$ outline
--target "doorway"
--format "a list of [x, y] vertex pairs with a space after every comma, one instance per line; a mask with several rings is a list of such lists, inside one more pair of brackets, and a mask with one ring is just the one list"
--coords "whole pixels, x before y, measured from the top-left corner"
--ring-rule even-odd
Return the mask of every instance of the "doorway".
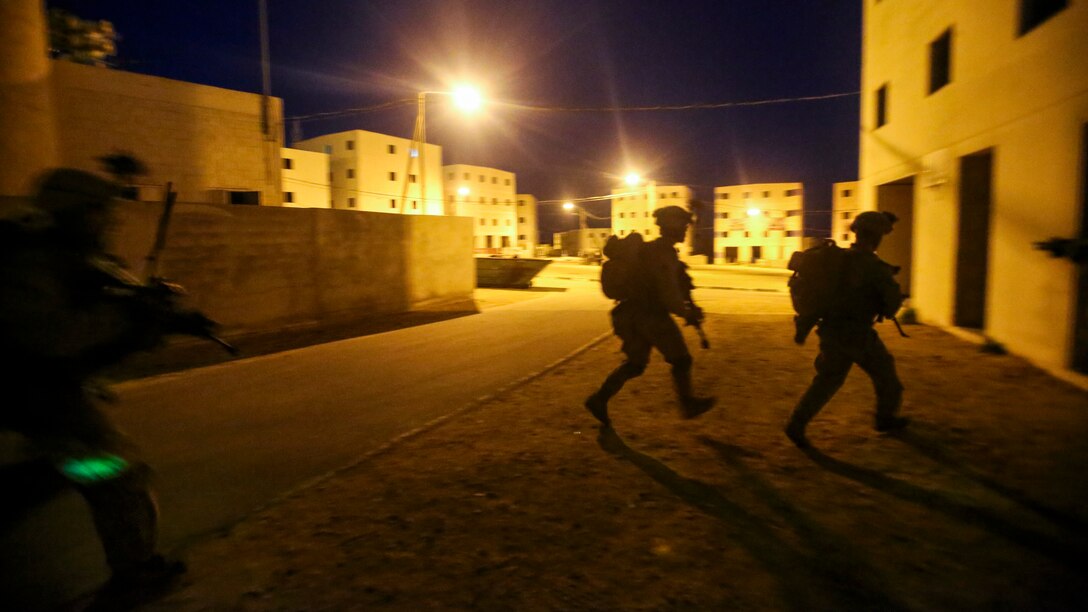
[[734, 246], [726, 246], [724, 252], [724, 258], [727, 263], [737, 263], [738, 259], [738, 247]]
[[992, 150], [986, 150], [960, 158], [959, 207], [959, 228], [955, 282], [954, 324], [963, 328], [985, 329], [985, 318], [992, 198], [992, 177], [993, 155]]
[[751, 263], [757, 263], [762, 257], [762, 246], [753, 246], [751, 249]]
[[879, 248], [879, 255], [885, 262], [901, 267], [896, 279], [904, 294], [912, 294], [913, 215], [915, 188], [915, 177], [911, 176], [877, 186], [876, 194], [877, 202], [877, 210], [894, 214], [898, 219], [891, 234], [885, 236]]

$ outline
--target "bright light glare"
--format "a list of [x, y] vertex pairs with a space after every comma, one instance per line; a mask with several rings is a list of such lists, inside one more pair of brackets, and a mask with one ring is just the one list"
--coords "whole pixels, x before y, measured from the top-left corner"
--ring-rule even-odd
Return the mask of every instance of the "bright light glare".
[[468, 112], [473, 112], [479, 109], [482, 105], [482, 100], [480, 92], [475, 88], [468, 86], [460, 86], [453, 90], [453, 97], [455, 105], [463, 111]]
[[574, 204], [571, 202], [566, 202], [562, 205], [564, 209], [569, 211], [574, 209]]
[[463, 187], [458, 188], [457, 193], [458, 195], [463, 196], [467, 196], [470, 192], [469, 188], [465, 186], [461, 186]]
[[633, 172], [626, 175], [625, 180], [626, 184], [632, 186], [638, 185], [641, 181], [641, 177], [636, 173]]
[[747, 211], [747, 215], [751, 217], [755, 217], [760, 215], [761, 211], [757, 208], [753, 207], [754, 208], [749, 208]]

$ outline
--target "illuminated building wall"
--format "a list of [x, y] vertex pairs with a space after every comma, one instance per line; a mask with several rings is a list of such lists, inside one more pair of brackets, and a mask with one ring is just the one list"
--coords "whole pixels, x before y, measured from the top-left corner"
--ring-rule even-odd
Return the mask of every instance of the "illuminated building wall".
[[516, 220], [516, 247], [527, 256], [531, 256], [535, 253], [538, 242], [537, 198], [530, 194], [517, 194]]
[[443, 167], [443, 178], [445, 186], [447, 214], [474, 218], [474, 247], [477, 253], [512, 253], [516, 248], [518, 231], [517, 224], [517, 205], [516, 178], [514, 173], [486, 167], [458, 164]]
[[650, 241], [660, 236], [652, 214], [655, 209], [675, 205], [689, 210], [689, 202], [691, 198], [691, 188], [681, 185], [657, 185], [654, 181], [647, 184], [632, 187], [623, 186], [612, 189], [612, 227], [617, 236], [623, 237], [633, 232], [639, 232]]
[[849, 229], [853, 219], [858, 214], [858, 181], [834, 183], [832, 187], [833, 193], [832, 203], [833, 207], [832, 213], [831, 236], [839, 246], [847, 247], [853, 242], [854, 238]]
[[1033, 242], [1053, 237], [1088, 236], [1088, 178], [1088, 3], [1071, 1], [916, 0], [864, 1], [864, 13], [860, 161], [861, 209], [890, 210], [901, 220], [880, 250], [882, 258], [903, 266], [912, 306], [923, 322], [974, 332], [1057, 372], [1088, 371], [1088, 269], [1032, 249]]
[[714, 261], [718, 263], [759, 263], [784, 268], [793, 252], [802, 249], [803, 213], [803, 191], [801, 183], [770, 183], [715, 187], [714, 192]]
[[329, 155], [300, 149], [281, 148], [282, 165], [283, 201], [285, 207], [331, 208], [331, 192], [329, 180]]
[[[411, 140], [363, 130], [352, 130], [310, 138], [294, 143], [294, 148], [329, 154], [329, 178], [332, 208], [373, 212], [439, 215], [443, 214], [442, 150], [439, 145], [425, 144], [425, 174], [421, 169], [418, 157], [413, 163], [411, 172], [407, 172], [409, 156], [415, 154], [410, 148]], [[402, 195], [407, 184], [407, 196], [402, 204]]]

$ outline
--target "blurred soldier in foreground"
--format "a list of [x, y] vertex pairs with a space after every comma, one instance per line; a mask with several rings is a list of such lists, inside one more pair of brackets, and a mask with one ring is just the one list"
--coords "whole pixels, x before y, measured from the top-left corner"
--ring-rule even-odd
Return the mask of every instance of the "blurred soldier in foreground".
[[850, 228], [856, 235], [856, 240], [844, 254], [842, 268], [835, 275], [837, 285], [832, 292], [836, 297], [816, 324], [820, 342], [820, 351], [815, 361], [816, 376], [796, 406], [785, 430], [787, 436], [800, 448], [810, 445], [804, 434], [806, 426], [842, 386], [853, 364], [860, 366], [872, 380], [877, 395], [875, 427], [878, 432], [889, 432], [904, 428], [910, 420], [898, 415], [903, 387], [897, 375], [893, 358], [873, 328], [874, 322], [882, 317], [894, 318], [904, 299], [894, 278], [895, 268], [880, 259], [875, 252], [884, 236], [892, 231], [896, 217], [890, 213], [869, 211], [857, 215]]
[[113, 218], [112, 199], [118, 192], [117, 186], [90, 173], [60, 168], [44, 175], [32, 207], [3, 232], [5, 240], [0, 246], [0, 346], [7, 365], [0, 374], [5, 406], [0, 410], [0, 428], [19, 433], [71, 483], [87, 501], [112, 574], [102, 593], [133, 593], [169, 583], [185, 566], [157, 554], [157, 507], [149, 486], [150, 471], [129, 440], [111, 423], [97, 404], [109, 394], [93, 380], [94, 373], [134, 352], [153, 348], [169, 333], [206, 334], [214, 324], [198, 312], [180, 309], [164, 291], [139, 283], [104, 246]]
[[610, 261], [605, 263], [605, 267], [615, 264], [624, 265], [623, 279], [614, 283], [623, 286], [618, 290], [613, 288], [610, 273], [617, 268], [602, 268], [602, 286], [608, 296], [620, 301], [611, 314], [614, 332], [621, 340], [625, 361], [605, 379], [599, 390], [585, 401], [586, 409], [605, 426], [611, 425], [606, 403], [631, 379], [640, 376], [648, 365], [651, 349], [656, 348], [671, 366], [671, 373], [681, 406], [681, 416], [688, 419], [696, 417], [712, 409], [715, 398], [695, 396], [692, 386], [692, 360], [681, 331], [670, 315], [680, 316], [689, 324], [698, 327], [703, 319], [703, 311], [691, 301], [690, 292], [691, 281], [677, 255], [674, 244], [683, 241], [688, 227], [692, 221], [691, 213], [679, 206], [667, 206], [654, 211], [655, 222], [661, 229], [661, 237], [643, 245], [638, 234], [633, 234], [620, 242], [633, 242], [627, 255], [615, 258], [607, 251]]
[[1077, 264], [1088, 264], [1088, 238], [1076, 238], [1072, 239], [1060, 238], [1052, 238], [1046, 241], [1038, 242], [1034, 243], [1034, 247], [1038, 250], [1042, 250], [1049, 253], [1051, 257], [1058, 258], [1067, 258]]

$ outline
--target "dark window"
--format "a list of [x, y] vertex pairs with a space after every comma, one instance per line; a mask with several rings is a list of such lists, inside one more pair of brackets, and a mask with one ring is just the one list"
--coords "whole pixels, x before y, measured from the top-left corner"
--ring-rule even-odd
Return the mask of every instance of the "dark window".
[[464, 172], [463, 175], [463, 179], [466, 180], [470, 180], [470, 173], [466, 172]]
[[764, 191], [762, 197], [766, 198], [770, 197], [770, 192], [768, 191]]
[[505, 185], [508, 186], [511, 184], [511, 180], [509, 179], [505, 179]]
[[526, 218], [524, 217], [518, 217], [518, 223], [526, 223]]
[[392, 181], [396, 181], [396, 172], [389, 172], [389, 180]]
[[844, 197], [850, 197], [852, 194], [852, 190], [850, 189], [843, 189], [841, 195]]
[[356, 199], [353, 197], [349, 197], [348, 200], [348, 207], [351, 208], [355, 208], [356, 203]]
[[841, 213], [841, 217], [845, 220], [849, 220], [851, 217], [851, 212], [847, 211]]
[[749, 231], [745, 231], [744, 233], [744, 237], [746, 238], [750, 237], [750, 233]]
[[939, 90], [949, 83], [951, 79], [952, 30], [948, 29], [929, 45], [930, 68], [929, 93], [932, 94]]
[[228, 200], [229, 204], [236, 205], [259, 205], [260, 201], [260, 191], [230, 191], [229, 193]]
[[1062, 10], [1068, 7], [1068, 0], [1020, 0], [1020, 17], [1018, 34], [1022, 36], [1040, 25]]
[[802, 210], [791, 210], [787, 211], [787, 216], [790, 217], [797, 216], [801, 216], [803, 212]]
[[847, 233], [843, 233], [842, 236], [842, 240], [844, 241], [848, 241], [849, 239], [849, 234]]
[[453, 175], [455, 174], [451, 172], [447, 174], [448, 180], [453, 180], [455, 175]]
[[718, 198], [722, 200], [728, 200], [731, 194], [727, 193], [718, 193]]
[[284, 192], [284, 201], [287, 203], [294, 203], [294, 193], [292, 192]]
[[349, 168], [348, 170], [347, 168], [346, 174], [347, 178], [351, 179], [355, 177], [354, 169]]
[[387, 145], [387, 152], [390, 154], [395, 154], [396, 152], [396, 145], [392, 144], [388, 144], [390, 145]]
[[523, 200], [518, 200], [518, 206], [523, 206], [525, 205], [525, 201]]
[[790, 189], [785, 192], [786, 197], [798, 196], [802, 193], [800, 189]]
[[802, 236], [802, 232], [798, 230], [790, 230], [786, 232], [787, 237], [800, 237]]
[[479, 175], [479, 182], [486, 182], [485, 180], [485, 176], [483, 175]]
[[346, 142], [346, 149], [349, 150], [354, 150], [354, 142], [353, 140], [349, 140], [347, 141]]
[[417, 209], [418, 207], [418, 202], [415, 200], [413, 200], [412, 203], [412, 209]]
[[396, 208], [396, 200], [394, 199], [390, 199], [389, 204], [390, 202], [390, 208]]
[[284, 158], [283, 161], [283, 169], [287, 169], [288, 170], [293, 169], [293, 160], [289, 158]]
[[522, 235], [518, 235], [518, 240], [521, 241], [525, 241], [527, 238], [527, 236], [523, 234]]
[[876, 92], [875, 116], [875, 124], [876, 128], [883, 127], [888, 121], [888, 101], [887, 97], [888, 91], [888, 84], [884, 83]]
[[410, 184], [411, 183], [416, 183], [417, 181], [417, 176], [414, 174], [409, 174], [408, 176]]

